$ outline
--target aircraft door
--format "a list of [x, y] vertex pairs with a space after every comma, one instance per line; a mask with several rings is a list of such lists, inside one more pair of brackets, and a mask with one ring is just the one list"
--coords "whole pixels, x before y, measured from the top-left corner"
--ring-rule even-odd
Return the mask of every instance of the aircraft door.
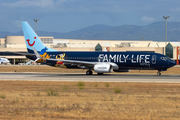
[[152, 55], [152, 64], [156, 64], [156, 60], [157, 56], [156, 55]]

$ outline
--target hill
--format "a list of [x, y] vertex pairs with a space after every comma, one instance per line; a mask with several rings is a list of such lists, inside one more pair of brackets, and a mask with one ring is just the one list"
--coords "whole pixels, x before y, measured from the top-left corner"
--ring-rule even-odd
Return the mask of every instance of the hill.
[[[53, 36], [54, 38], [65, 39], [85, 39], [89, 40], [93, 39], [102, 40], [141, 40], [142, 37], [145, 40], [161, 41], [165, 41], [165, 22], [163, 21], [161, 22], [156, 22], [146, 26], [129, 25], [117, 26], [99, 25], [90, 26], [79, 30], [73, 31], [66, 33], [50, 32], [42, 31], [38, 31], [38, 35], [41, 36]], [[168, 36], [168, 41], [180, 41], [180, 22], [168, 22], [168, 30], [167, 28]], [[23, 35], [22, 31], [15, 33], [6, 32], [2, 31], [4, 32], [0, 32], [0, 37], [3, 38], [3, 37], [13, 35], [11, 36], [19, 35]]]

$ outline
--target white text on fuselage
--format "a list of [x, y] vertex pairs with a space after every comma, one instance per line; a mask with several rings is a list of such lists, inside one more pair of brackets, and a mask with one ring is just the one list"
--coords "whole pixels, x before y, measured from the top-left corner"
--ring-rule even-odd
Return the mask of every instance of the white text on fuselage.
[[113, 55], [109, 54], [99, 54], [99, 56], [98, 61], [101, 62], [113, 62], [126, 63], [127, 61], [131, 61], [131, 63], [143, 63], [150, 64], [150, 55], [142, 55], [144, 54], [137, 55], [131, 54], [133, 55], [125, 54], [117, 54]]

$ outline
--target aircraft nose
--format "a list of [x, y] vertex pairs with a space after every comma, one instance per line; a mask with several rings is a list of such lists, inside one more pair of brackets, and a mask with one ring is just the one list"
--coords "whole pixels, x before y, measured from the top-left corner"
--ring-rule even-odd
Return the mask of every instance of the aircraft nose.
[[174, 66], [178, 64], [174, 61], [174, 65], [173, 63]]
[[173, 60], [169, 60], [169, 64], [171, 68], [172, 67], [176, 65], [176, 62]]

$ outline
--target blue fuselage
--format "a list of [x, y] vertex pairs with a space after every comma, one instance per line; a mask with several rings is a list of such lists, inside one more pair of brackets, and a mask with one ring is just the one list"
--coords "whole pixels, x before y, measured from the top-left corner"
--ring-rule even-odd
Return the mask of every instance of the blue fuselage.
[[[118, 65], [119, 69], [144, 69], [149, 70], [147, 69], [162, 70], [168, 70], [166, 69], [176, 65], [176, 62], [170, 59], [166, 56], [161, 54], [148, 52], [47, 52], [44, 56], [46, 59], [47, 57], [47, 56], [54, 59], [59, 59], [59, 61], [64, 60], [82, 61], [91, 62], [110, 62], [114, 63]], [[57, 63], [57, 61], [48, 61], [43, 62], [48, 65], [55, 66]], [[78, 66], [64, 63], [67, 68], [78, 68]], [[36, 58], [34, 55], [33, 57], [27, 56], [29, 58], [35, 60]]]

